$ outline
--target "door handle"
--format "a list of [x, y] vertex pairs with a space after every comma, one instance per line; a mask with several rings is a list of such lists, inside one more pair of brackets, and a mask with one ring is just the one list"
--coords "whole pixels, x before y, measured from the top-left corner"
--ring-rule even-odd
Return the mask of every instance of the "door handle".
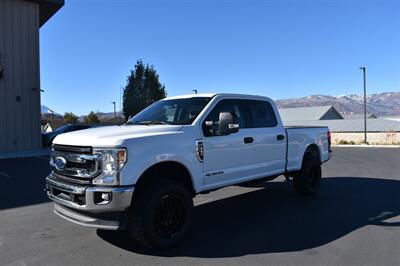
[[277, 140], [280, 140], [278, 141], [283, 140], [285, 139], [285, 136], [280, 134], [281, 135], [277, 135]]
[[245, 137], [244, 139], [244, 143], [247, 144], [249, 144], [254, 142], [254, 138], [252, 137]]

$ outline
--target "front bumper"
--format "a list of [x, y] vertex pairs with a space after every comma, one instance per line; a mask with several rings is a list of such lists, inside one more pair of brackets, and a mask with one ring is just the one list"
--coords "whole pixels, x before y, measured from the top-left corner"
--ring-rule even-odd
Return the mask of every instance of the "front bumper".
[[[54, 212], [59, 216], [67, 220], [84, 226], [115, 230], [123, 228], [123, 213], [131, 204], [134, 186], [124, 187], [98, 187], [77, 185], [58, 180], [51, 175], [46, 178], [46, 189], [48, 197], [55, 202]], [[102, 194], [108, 195], [108, 200], [105, 201], [100, 198]]]

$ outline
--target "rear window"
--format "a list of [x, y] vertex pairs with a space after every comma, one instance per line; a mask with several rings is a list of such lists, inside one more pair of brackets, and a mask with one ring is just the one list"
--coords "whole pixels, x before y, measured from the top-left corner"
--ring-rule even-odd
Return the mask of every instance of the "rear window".
[[269, 127], [274, 127], [278, 124], [277, 123], [276, 117], [273, 109], [270, 103], [265, 101], [251, 100], [245, 100], [244, 102], [246, 108], [248, 112], [248, 118], [249, 120], [248, 127], [252, 128]]

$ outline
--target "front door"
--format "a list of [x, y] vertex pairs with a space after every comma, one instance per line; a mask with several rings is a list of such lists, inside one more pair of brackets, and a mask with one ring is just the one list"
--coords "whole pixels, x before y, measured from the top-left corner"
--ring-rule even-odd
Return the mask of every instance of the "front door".
[[[250, 133], [251, 129], [246, 129], [246, 119], [239, 100], [227, 99], [219, 101], [204, 121], [203, 129], [205, 137], [203, 141], [204, 149], [204, 165], [205, 185], [206, 189], [210, 189], [235, 183], [240, 179], [244, 178], [249, 175], [249, 170], [255, 162], [255, 155], [254, 144], [246, 139], [252, 135]], [[219, 115], [222, 112], [230, 112], [239, 125], [239, 131], [228, 135], [218, 135]], [[209, 126], [204, 125], [208, 123]]]

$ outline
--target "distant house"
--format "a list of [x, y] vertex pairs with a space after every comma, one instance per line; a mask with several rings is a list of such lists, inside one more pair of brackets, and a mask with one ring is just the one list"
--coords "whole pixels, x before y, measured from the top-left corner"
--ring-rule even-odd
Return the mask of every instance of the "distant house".
[[[364, 119], [364, 114], [359, 114], [351, 113], [349, 114], [341, 114], [345, 120]], [[374, 119], [378, 118], [377, 116], [371, 113], [367, 113], [367, 119]]]
[[57, 118], [56, 118], [52, 120], [47, 120], [45, 119], [41, 121], [41, 131], [42, 133], [47, 132], [51, 132], [64, 125], [68, 123], [65, 120]]
[[283, 108], [279, 109], [279, 111], [281, 118], [284, 122], [289, 121], [308, 121], [327, 120], [340, 119], [344, 119], [342, 115], [331, 105], [326, 106], [307, 107], [289, 108]]
[[53, 131], [52, 127], [51, 126], [49, 123], [45, 123], [47, 124], [41, 126], [41, 132], [44, 133], [48, 133]]

